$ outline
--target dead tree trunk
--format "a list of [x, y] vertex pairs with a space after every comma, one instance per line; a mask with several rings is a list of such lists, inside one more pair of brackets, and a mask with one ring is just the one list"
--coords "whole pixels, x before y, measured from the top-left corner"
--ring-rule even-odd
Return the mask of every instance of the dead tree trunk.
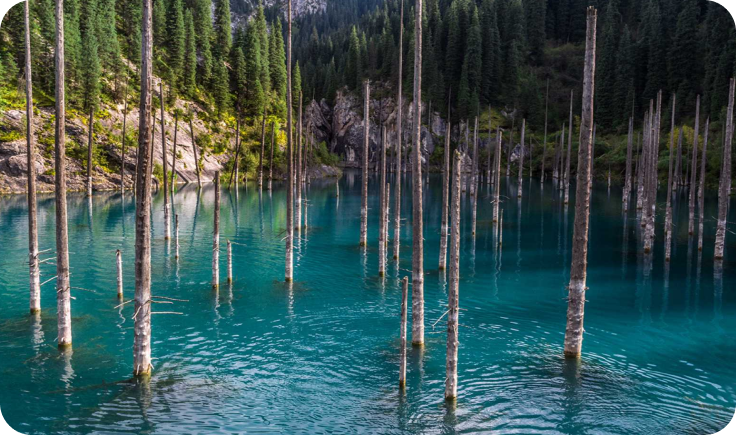
[[303, 128], [302, 95], [300, 92], [299, 97], [299, 108], [297, 124], [296, 159], [296, 166], [295, 170], [296, 180], [296, 202], [295, 229], [301, 229], [302, 213], [302, 159], [303, 137]]
[[90, 103], [88, 123], [88, 148], [87, 161], [86, 188], [88, 197], [92, 196], [92, 165], [93, 143], [93, 133], [94, 111], [94, 107], [93, 103]]
[[406, 385], [406, 358], [407, 330], [406, 326], [407, 322], [408, 285], [408, 277], [405, 276], [402, 280], [402, 298], [401, 307], [400, 346], [400, 362], [399, 385], [400, 390], [404, 389]]
[[566, 163], [565, 172], [565, 183], [564, 204], [568, 204], [569, 202], [570, 170], [571, 172], [571, 159], [572, 139], [574, 126], [573, 123], [573, 92], [571, 89], [570, 106], [570, 112], [568, 126], [568, 143]]
[[462, 166], [462, 157], [460, 153], [455, 151], [452, 196], [452, 213], [451, 220], [452, 224], [450, 250], [450, 265], [448, 293], [447, 353], [446, 360], [445, 400], [454, 400], [457, 396], [457, 378], [459, 313], [459, 267], [460, 245], [461, 180]]
[[175, 259], [179, 259], [179, 247], [180, 249], [179, 242], [179, 218], [177, 213], [175, 216], [175, 226], [174, 230], [175, 244]]
[[489, 107], [489, 126], [488, 131], [487, 160], [486, 183], [489, 187], [492, 183], [492, 178], [491, 180], [493, 170], [492, 169], [491, 156], [492, 146], [491, 142], [492, 126], [492, 112], [490, 104]]
[[[675, 127], [676, 94], [673, 94], [672, 99], [671, 130], [669, 148], [669, 163], [667, 185], [666, 212], [665, 223], [665, 261], [669, 261], [671, 257], [672, 223], [672, 185], [673, 163], [673, 154]], [[682, 137], [680, 132], [680, 141]]]
[[512, 119], [512, 128], [510, 132], [509, 144], [507, 154], [507, 158], [506, 177], [510, 177], [510, 169], [511, 155], [513, 152], [514, 145], [513, 141], [513, 137], [515, 129], [515, 118], [516, 114], [515, 111], [515, 107], [514, 110], [514, 116]]
[[479, 169], [478, 158], [478, 117], [476, 116], [474, 125], [473, 148], [473, 159], [471, 169], [472, 173], [471, 174], [470, 182], [472, 183], [470, 188], [471, 196], [476, 196], [477, 179], [479, 174], [478, 167]]
[[287, 193], [286, 240], [285, 281], [289, 282], [293, 280], [293, 233], [294, 229], [293, 214], [294, 200], [293, 202], [294, 184], [292, 138], [293, 130], [293, 121], [292, 117], [293, 109], [292, 80], [292, 40], [292, 0], [287, 0], [287, 89], [287, 166], [288, 176]]
[[564, 165], [565, 157], [565, 123], [563, 123], [562, 128], [562, 132], [560, 140], [560, 158], [558, 170], [558, 189], [561, 193], [564, 189], [565, 181]]
[[56, 84], [55, 91], [55, 177], [56, 231], [57, 279], [57, 305], [58, 343], [59, 348], [71, 347], [72, 342], [70, 296], [68, 237], [66, 188], [65, 135], [65, 109], [64, 30], [63, 0], [56, 0], [56, 38], [55, 61]]
[[365, 80], [364, 87], [364, 135], [363, 158], [362, 190], [361, 215], [360, 246], [367, 246], [367, 214], [368, 192], [368, 169], [369, 137], [369, 128], [370, 90], [370, 83]]
[[715, 246], [715, 259], [720, 261], [724, 256], [726, 229], [728, 209], [729, 196], [731, 189], [731, 152], [734, 129], [733, 121], [734, 103], [734, 94], [736, 83], [735, 79], [731, 78], [730, 82], [726, 126], [725, 144], [723, 149], [722, 168], [720, 176], [719, 189], [719, 206]]
[[381, 130], [382, 133], [380, 157], [381, 167], [379, 193], [380, 206], [379, 223], [379, 276], [384, 276], [386, 269], [386, 224], [385, 220], [386, 210], [388, 206], [388, 202], [386, 184], [386, 131], [382, 125]]
[[[396, 162], [396, 167], [395, 171], [397, 175], [395, 184], [394, 229], [393, 254], [393, 259], [398, 260], [400, 255], [401, 212], [401, 183], [399, 178], [401, 173], [402, 163], [403, 133], [403, 102], [402, 79], [398, 79], [397, 102], [397, 120], [396, 127], [397, 131]], [[404, 1], [401, 0], [399, 46], [398, 77], [403, 77], [403, 37], [404, 29], [403, 25], [404, 15]]]
[[495, 181], [493, 207], [493, 221], [494, 223], [498, 222], [499, 218], [500, 194], [500, 175], [501, 161], [502, 139], [502, 131], [500, 125], [497, 128], [497, 145], [496, 150], [495, 173]]
[[519, 163], [518, 180], [517, 197], [520, 198], [522, 197], [523, 187], [523, 167], [524, 155], [525, 133], [525, 124], [526, 120], [523, 118], [522, 123], [521, 140], [520, 144]]
[[269, 166], [268, 185], [268, 189], [270, 192], [272, 188], [273, 168], [273, 162], [275, 143], [275, 122], [272, 121], [271, 127], [271, 142], [270, 151]]
[[152, 370], [151, 360], [151, 214], [151, 201], [152, 163], [149, 150], [153, 145], [153, 136], [151, 118], [152, 82], [152, 9], [151, 0], [143, 0], [142, 19], [142, 33], [140, 103], [138, 165], [139, 169], [137, 178], [136, 205], [135, 277], [134, 354], [134, 376], [148, 376]]
[[122, 263], [121, 252], [118, 248], [116, 251], [116, 259], [117, 281], [117, 298], [122, 301], [123, 298], [123, 272]]
[[578, 358], [581, 353], [583, 333], [583, 321], [586, 287], [590, 193], [590, 187], [591, 180], [590, 169], [593, 115], [595, 64], [596, 28], [597, 13], [594, 7], [587, 7], [587, 26], [581, 124], [581, 142], [579, 147], [573, 244], [568, 301], [567, 320], [564, 349], [565, 356], [569, 358]]
[[689, 209], [689, 222], [688, 231], [689, 235], [693, 235], [695, 230], [695, 203], [697, 199], [696, 193], [697, 175], [698, 148], [699, 136], [700, 97], [700, 95], [697, 95], [696, 100], [696, 114], [693, 139], [692, 163], [691, 161], [692, 169], [690, 176]]
[[127, 71], [126, 73], [126, 81], [124, 95], [123, 120], [122, 130], [121, 149], [121, 165], [120, 174], [121, 178], [120, 183], [121, 193], [124, 193], [125, 187], [124, 179], [125, 171], [126, 144], [126, 127], [128, 104], [128, 84]]
[[415, 121], [413, 125], [413, 150], [414, 164], [412, 176], [413, 204], [412, 216], [413, 220], [412, 250], [412, 344], [422, 346], [424, 342], [424, 310], [423, 227], [423, 205], [421, 155], [421, 124], [419, 116], [421, 112], [422, 34], [422, 22], [423, 0], [415, 0], [415, 28], [414, 32], [415, 44], [413, 105]]
[[258, 181], [258, 186], [261, 190], [263, 183], [263, 158], [265, 150], [265, 143], [266, 125], [267, 109], [268, 108], [264, 107], [264, 112], [262, 120], [261, 137], [261, 148], [259, 156]]
[[543, 183], [545, 179], [545, 172], [546, 154], [547, 138], [548, 116], [548, 110], [549, 88], [549, 79], [547, 79], [546, 93], [545, 102], [545, 115], [544, 128], [543, 151], [541, 172], [541, 176], [540, 183]]
[[648, 207], [646, 216], [645, 244], [644, 249], [645, 253], [651, 252], [654, 236], [656, 213], [657, 187], [657, 171], [659, 147], [659, 135], [661, 116], [661, 104], [662, 96], [660, 91], [657, 97], [657, 101], [656, 114], [653, 115], [650, 123], [652, 126], [650, 137], [650, 153], [648, 177], [646, 187], [647, 191], [646, 196], [647, 198], [646, 203]]
[[36, 188], [35, 157], [34, 130], [33, 125], [33, 103], [31, 57], [29, 0], [24, 5], [25, 41], [26, 99], [26, 121], [27, 167], [27, 180], [28, 186], [27, 193], [29, 237], [29, 284], [30, 293], [29, 304], [31, 313], [37, 313], [41, 311], [40, 300], [40, 287], [38, 241]]
[[195, 135], [193, 127], [193, 120], [194, 114], [192, 111], [189, 118], [190, 130], [192, 145], [193, 152], [195, 161], [195, 166], [197, 178], [198, 187], [202, 188], [201, 187], [200, 165], [198, 156], [197, 147], [195, 139]]
[[629, 126], [627, 140], [627, 155], [625, 175], [623, 198], [623, 207], [625, 214], [629, 209], [629, 205], [631, 189], [631, 183], [632, 179], [631, 174], [631, 165], [633, 142], [633, 118], [629, 117]]
[[176, 166], [178, 141], [178, 117], [179, 111], [175, 109], [174, 114], [175, 121], [174, 128], [173, 147], [172, 162], [170, 182], [170, 186], [171, 204], [173, 210], [173, 194], [175, 189], [176, 173]]
[[703, 245], [704, 212], [704, 188], [706, 172], [706, 161], [708, 140], [709, 128], [709, 117], [708, 117], [705, 124], [703, 148], [701, 160], [701, 173], [698, 191], [699, 224], [698, 251], [702, 251]]
[[219, 242], [220, 236], [219, 232], [220, 220], [220, 173], [216, 171], [214, 180], [215, 186], [214, 222], [213, 231], [212, 265], [212, 288], [217, 289], [219, 285]]
[[675, 183], [677, 189], [683, 184], [682, 175], [682, 148], [680, 143], [677, 150], [677, 158], [675, 172]]
[[161, 120], [162, 155], [163, 173], [164, 207], [164, 228], [165, 240], [169, 240], [171, 235], [170, 228], [170, 211], [168, 177], [168, 167], [167, 160], [168, 162], [166, 141], [164, 116], [165, 112], [164, 107], [164, 97], [162, 80], [159, 83], [159, 89]]
[[439, 257], [439, 269], [444, 270], [446, 266], [447, 243], [448, 235], [449, 196], [450, 172], [450, 133], [451, 129], [450, 106], [448, 103], [448, 123], [445, 138], [445, 146], [444, 153], [445, 160], [444, 164], [443, 185], [442, 213], [441, 224], [440, 250]]

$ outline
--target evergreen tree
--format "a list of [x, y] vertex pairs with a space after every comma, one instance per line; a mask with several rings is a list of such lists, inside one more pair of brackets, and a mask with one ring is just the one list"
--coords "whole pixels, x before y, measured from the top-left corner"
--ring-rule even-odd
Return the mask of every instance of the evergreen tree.
[[232, 42], [231, 18], [230, 13], [230, 5], [229, 0], [216, 0], [214, 16], [214, 52], [215, 58], [224, 59], [228, 57]]
[[473, 6], [468, 32], [460, 85], [458, 95], [459, 116], [463, 119], [470, 119], [478, 113], [482, 66], [482, 48], [481, 33], [477, 9]]
[[214, 63], [212, 83], [212, 92], [216, 108], [219, 114], [222, 114], [229, 106], [229, 87], [228, 85], [229, 81], [227, 68], [222, 60]]
[[258, 46], [260, 53], [260, 79], [264, 93], [268, 94], [271, 90], [271, 82], [269, 66], [269, 43], [268, 30], [263, 7], [259, 1], [259, 6], [257, 10], [253, 25], [254, 25], [258, 39]]
[[294, 109], [296, 112], [299, 108], [299, 104], [298, 100], [300, 95], [302, 91], [302, 79], [299, 61], [297, 61], [292, 75], [292, 94], [295, 96], [294, 101]]
[[647, 61], [646, 82], [642, 96], [642, 101], [648, 101], [655, 98], [657, 93], [660, 89], [664, 89], [667, 83], [666, 52], [662, 34], [661, 17], [658, 0], [649, 0], [648, 10], [646, 18], [646, 39], [642, 42], [648, 45]]
[[524, 3], [526, 7], [527, 41], [529, 48], [529, 57], [532, 64], [539, 65], [543, 63], [544, 51], [546, 36], [546, 8], [547, 10], [546, 0], [528, 0]]
[[269, 51], [270, 65], [269, 70], [271, 77], [272, 90], [275, 95], [275, 101], [271, 112], [275, 113], [279, 116], [285, 116], [286, 83], [287, 79], [285, 53], [281, 22], [278, 18], [272, 28], [270, 36]]
[[350, 34], [348, 53], [346, 64], [345, 73], [346, 84], [351, 90], [358, 90], [361, 82], [361, 54], [360, 41], [357, 33], [357, 29], [353, 27]]
[[260, 79], [261, 64], [260, 51], [260, 42], [258, 36], [256, 26], [249, 26], [245, 34], [244, 63], [245, 67], [244, 84], [244, 107], [247, 116], [257, 116], [261, 111], [264, 105], [265, 99], [265, 94]]
[[66, 97], [71, 101], [78, 94], [81, 79], [82, 49], [82, 41], [80, 31], [80, 9], [79, 0], [66, 0], [64, 3], [64, 41], [66, 80], [66, 86], [69, 93]]
[[483, 34], [483, 56], [482, 77], [481, 81], [482, 99], [484, 105], [490, 104], [494, 99], [498, 99], [499, 86], [502, 74], [502, 69], [500, 43], [500, 36], [497, 23], [497, 18], [493, 0], [484, 0], [482, 5], [481, 14], [481, 27]]
[[197, 78], [200, 85], [208, 85], [212, 79], [213, 57], [211, 50], [211, 40], [213, 33], [213, 26], [211, 16], [211, 0], [194, 0], [194, 8], [193, 13], [194, 27], [196, 30], [198, 54], [201, 59], [198, 70]]
[[694, 108], [695, 96], [699, 89], [697, 83], [701, 82], [700, 65], [700, 51], [698, 45], [698, 6], [696, 0], [683, 0], [684, 6], [678, 17], [674, 39], [669, 51], [669, 88], [677, 91], [678, 103], [687, 109]]
[[235, 106], [241, 110], [244, 108], [244, 102], [246, 95], [246, 89], [248, 85], [247, 80], [247, 69], [246, 62], [243, 50], [240, 46], [235, 45], [231, 52], [232, 59], [231, 62], [231, 87], [232, 91], [235, 95]]
[[628, 25], [625, 25], [619, 43], [618, 50], [616, 56], [616, 82], [615, 87], [616, 91], [614, 99], [615, 113], [618, 124], [626, 127], [634, 98], [634, 52]]
[[184, 92], [193, 97], [196, 84], [197, 56], [196, 55], [196, 37], [194, 27], [193, 17], [191, 10], [187, 9], [185, 13], [185, 56], [183, 72], [183, 78], [182, 83]]
[[159, 56], [166, 45], [167, 39], [167, 20], [165, 0], [153, 0], [152, 20], [153, 30], [153, 37], [154, 55]]
[[120, 59], [121, 52], [116, 27], [116, 19], [115, 0], [99, 0], [97, 19], [98, 23], [97, 28], [97, 39], [99, 47], [99, 56], [102, 64], [106, 70], [116, 76], [118, 75], [122, 67]]
[[596, 121], [602, 125], [610, 126], [621, 109], [613, 104], [615, 99], [616, 89], [616, 60], [617, 48], [616, 34], [617, 32], [616, 25], [619, 16], [615, 1], [610, 1], [607, 7], [601, 32], [600, 42], [596, 56], [596, 77], [598, 78], [595, 83], [596, 108]]
[[141, 55], [140, 51], [141, 47], [141, 2], [133, 1], [124, 1], [122, 0], [116, 3], [120, 9], [119, 17], [119, 21], [122, 25], [123, 41], [123, 51], [128, 60], [135, 65], [139, 65], [141, 60]]
[[85, 0], [83, 4], [82, 13], [83, 19], [80, 27], [82, 42], [82, 55], [80, 72], [81, 84], [81, 95], [83, 108], [86, 114], [96, 109], [98, 101], [100, 89], [100, 79], [101, 69], [100, 60], [98, 54], [98, 47], [96, 22], [97, 18], [97, 4], [96, 0]]
[[176, 90], [180, 87], [184, 80], [184, 67], [186, 51], [186, 40], [184, 19], [181, 0], [170, 0], [170, 7], [168, 13], [168, 28], [167, 32], [168, 42], [167, 46], [168, 56], [168, 63], [173, 75], [171, 82], [172, 88]]

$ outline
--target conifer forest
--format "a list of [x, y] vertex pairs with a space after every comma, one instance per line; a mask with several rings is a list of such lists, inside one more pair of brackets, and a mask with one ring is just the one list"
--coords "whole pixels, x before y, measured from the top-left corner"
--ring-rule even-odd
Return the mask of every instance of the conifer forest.
[[5, 429], [25, 433], [407, 433], [698, 434], [729, 433], [736, 410], [736, 226], [732, 152], [736, 95], [736, 25], [724, 6], [709, 0], [24, 0], [8, 8], [0, 25], [0, 411]]

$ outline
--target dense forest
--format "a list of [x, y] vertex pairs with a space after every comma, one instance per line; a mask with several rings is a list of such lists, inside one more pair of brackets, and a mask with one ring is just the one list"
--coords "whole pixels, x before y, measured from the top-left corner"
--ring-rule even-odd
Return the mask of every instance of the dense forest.
[[[704, 0], [429, 0], [424, 2], [422, 87], [424, 103], [431, 103], [443, 117], [451, 94], [453, 121], [469, 119], [492, 108], [526, 118], [529, 130], [540, 133], [543, 128], [546, 86], [549, 82], [549, 131], [557, 131], [566, 119], [570, 89], [581, 95], [586, 4], [599, 8], [595, 120], [599, 136], [624, 134], [633, 110], [637, 127], [648, 103], [662, 88], [666, 105], [672, 93], [677, 93], [677, 123], [694, 119], [696, 94], [702, 95], [702, 112], [711, 118], [713, 131], [720, 131], [728, 84], [736, 64], [736, 39], [732, 18], [720, 5]], [[153, 1], [154, 73], [165, 81], [168, 106], [179, 99], [197, 102], [211, 122], [223, 120], [232, 128], [237, 113], [252, 130], [244, 129], [254, 147], [259, 146], [259, 121], [264, 111], [282, 125], [286, 114], [286, 80], [283, 6], [277, 1], [266, 6], [245, 1], [199, 0], [157, 0]], [[411, 102], [413, 50], [413, 1], [405, 0], [403, 77], [398, 78], [398, 60], [401, 0], [324, 0], [324, 12], [297, 16], [293, 29], [295, 106], [302, 90], [305, 102], [314, 98], [332, 103], [339, 88], [358, 94], [365, 79], [390, 85], [381, 89], [391, 90], [401, 78], [407, 99]], [[65, 0], [66, 89], [71, 108], [85, 114], [126, 98], [135, 106], [140, 46], [140, 1], [131, 0]], [[38, 107], [49, 107], [53, 100], [53, 61], [54, 25], [53, 0], [31, 1], [34, 96]], [[0, 61], [2, 81], [1, 108], [22, 104], [22, 84], [24, 59], [22, 5], [17, 5], [7, 14], [0, 29]], [[621, 153], [607, 162], [615, 164], [624, 157]], [[211, 147], [224, 153], [225, 144]], [[384, 96], [378, 88], [373, 97]]]

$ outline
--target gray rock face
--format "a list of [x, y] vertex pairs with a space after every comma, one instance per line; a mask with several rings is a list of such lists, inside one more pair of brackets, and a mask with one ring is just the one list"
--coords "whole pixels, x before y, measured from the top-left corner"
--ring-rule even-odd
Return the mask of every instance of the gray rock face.
[[[361, 98], [349, 93], [344, 89], [337, 92], [334, 107], [330, 108], [324, 100], [320, 102], [312, 101], [306, 108], [305, 121], [307, 128], [311, 127], [317, 141], [326, 143], [330, 152], [339, 154], [345, 167], [362, 167], [364, 140], [364, 129], [363, 102]], [[374, 165], [379, 155], [381, 140], [381, 123], [387, 130], [387, 146], [390, 152], [394, 149], [399, 141], [396, 126], [398, 111], [395, 99], [391, 97], [370, 100], [369, 164]], [[427, 114], [423, 115], [425, 124], [421, 128], [421, 136], [422, 159], [425, 163], [437, 145], [442, 145], [441, 136], [444, 136], [447, 128], [446, 123], [436, 112], [431, 115], [432, 133], [426, 126]], [[404, 154], [412, 145], [412, 127], [414, 116], [412, 102], [405, 101], [403, 108], [403, 121], [401, 139]], [[388, 94], [385, 89], [381, 94]], [[425, 105], [423, 111], [427, 110]]]

